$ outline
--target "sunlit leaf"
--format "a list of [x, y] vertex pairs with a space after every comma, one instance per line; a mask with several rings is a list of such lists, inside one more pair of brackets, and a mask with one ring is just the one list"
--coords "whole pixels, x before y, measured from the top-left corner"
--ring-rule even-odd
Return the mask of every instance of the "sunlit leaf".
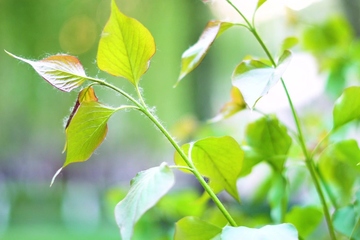
[[107, 132], [107, 121], [117, 109], [106, 106], [98, 102], [92, 88], [84, 88], [79, 94], [74, 110], [70, 116], [66, 129], [66, 160], [64, 164], [64, 167], [70, 163], [86, 161], [90, 157], [97, 147], [101, 144], [105, 137]]
[[232, 227], [228, 226], [224, 227], [221, 235], [221, 239], [224, 240], [245, 239], [258, 240], [276, 240], [274, 239], [298, 240], [298, 234], [296, 229], [293, 225], [289, 224], [280, 224], [278, 225], [268, 225], [258, 229], [245, 227]]
[[244, 100], [238, 88], [234, 87], [232, 87], [231, 92], [231, 101], [227, 102], [221, 109], [219, 114], [209, 121], [211, 122], [215, 122], [220, 121], [229, 117], [244, 109], [246, 109], [246, 105]]
[[202, 220], [196, 217], [189, 216], [184, 218], [183, 218], [176, 223], [174, 239], [177, 240], [196, 240], [211, 239], [217, 235], [221, 232], [221, 228], [220, 228]]
[[304, 239], [306, 239], [317, 227], [321, 222], [323, 215], [322, 211], [317, 207], [313, 206], [299, 207], [301, 206], [294, 206], [287, 214], [285, 217], [285, 222], [290, 223], [294, 225], [298, 231], [300, 236]]
[[292, 142], [292, 140], [287, 131], [287, 128], [279, 122], [279, 120], [274, 116], [265, 116], [248, 125], [246, 129], [246, 141], [249, 146], [260, 155], [276, 169], [276, 170], [281, 172], [283, 169], [284, 163], [287, 157], [287, 154]]
[[61, 54], [51, 56], [38, 61], [34, 61], [22, 58], [14, 55], [6, 51], [9, 55], [15, 58], [27, 63], [31, 65], [38, 74], [45, 80], [58, 89], [63, 91], [68, 92], [82, 85], [87, 78], [86, 74], [79, 60], [75, 57], [69, 55]]
[[115, 76], [123, 77], [129, 80], [133, 85], [137, 85], [141, 77], [147, 70], [149, 66], [149, 61], [156, 51], [154, 39], [149, 31], [140, 23], [134, 19], [126, 16], [120, 12], [116, 5], [115, 0], [112, 0], [111, 9], [111, 15], [102, 33], [99, 45], [97, 57], [97, 63], [99, 68], [104, 71]]
[[351, 195], [353, 185], [359, 174], [360, 170], [360, 166], [356, 165], [360, 162], [360, 152], [357, 141], [353, 140], [343, 140], [327, 147], [321, 154], [319, 158], [319, 169], [323, 177], [328, 183], [332, 183], [339, 188], [340, 188], [341, 192], [339, 195], [338, 201], [340, 202], [343, 197], [346, 197], [346, 195]]
[[267, 0], [258, 0], [257, 7], [256, 5], [256, 10], [260, 8]]
[[136, 177], [131, 182], [130, 190], [124, 199], [118, 203], [115, 209], [115, 216], [117, 224], [120, 229], [120, 233], [123, 240], [130, 240], [133, 234], [134, 226], [143, 214], [157, 203], [170, 189], [173, 185], [175, 180], [172, 170], [168, 167], [166, 163], [162, 163], [159, 167], [154, 167], [142, 172], [138, 173]]
[[235, 69], [233, 73], [232, 78], [233, 86], [237, 87], [240, 91], [246, 103], [250, 109], [254, 108], [256, 103], [262, 96], [266, 95], [271, 88], [278, 82], [285, 71], [287, 67], [290, 62], [291, 56], [291, 52], [286, 50], [280, 58], [277, 67], [275, 68], [265, 64], [263, 62], [256, 60], [246, 60], [241, 62]]
[[284, 39], [281, 46], [281, 52], [283, 52], [290, 49], [298, 44], [299, 41], [298, 38], [294, 37], [288, 37]]
[[360, 87], [350, 87], [346, 89], [345, 89], [342, 95], [336, 100], [333, 111], [333, 129], [336, 129], [355, 119], [360, 119]]
[[182, 57], [181, 70], [178, 82], [182, 79], [199, 65], [207, 53], [210, 47], [218, 36], [220, 36], [224, 31], [228, 29], [234, 25], [233, 23], [217, 21], [209, 21], [204, 30], [196, 44], [192, 46], [183, 53]]
[[[220, 137], [222, 138], [208, 137], [210, 138], [203, 139], [191, 144], [186, 144], [181, 147], [187, 153], [191, 151], [190, 155], [192, 161], [199, 172], [205, 177], [209, 179], [209, 184], [215, 193], [217, 193], [225, 189], [228, 193], [236, 199], [239, 200], [239, 198], [236, 186], [236, 182], [242, 166], [243, 158], [243, 151], [235, 140], [230, 137]], [[175, 155], [175, 164], [182, 166], [186, 166], [186, 164], [177, 152]]]

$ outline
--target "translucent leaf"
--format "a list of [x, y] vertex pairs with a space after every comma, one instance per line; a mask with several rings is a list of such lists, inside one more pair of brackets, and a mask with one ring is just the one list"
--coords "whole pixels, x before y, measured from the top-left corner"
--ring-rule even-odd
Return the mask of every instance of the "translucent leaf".
[[336, 129], [340, 127], [353, 120], [358, 119], [360, 118], [360, 87], [350, 87], [346, 89], [345, 89], [342, 95], [336, 100], [333, 111], [333, 129]]
[[323, 215], [322, 211], [317, 207], [313, 206], [299, 207], [301, 206], [294, 206], [287, 214], [285, 217], [285, 222], [290, 223], [294, 225], [298, 231], [300, 236], [304, 239], [306, 239], [317, 227], [321, 222]]
[[67, 153], [66, 156], [66, 160], [63, 167], [71, 163], [86, 161], [103, 141], [107, 133], [107, 122], [110, 117], [117, 109], [108, 107], [97, 102], [97, 99], [92, 88], [85, 88], [79, 93], [77, 101], [68, 121], [66, 129], [66, 145], [65, 149]]
[[281, 46], [281, 52], [283, 52], [290, 49], [298, 44], [299, 41], [298, 38], [294, 37], [288, 37], [284, 39]]
[[220, 113], [212, 119], [211, 118], [210, 122], [215, 122], [220, 121], [229, 117], [244, 109], [246, 109], [246, 105], [241, 93], [238, 88], [234, 87], [232, 87], [231, 92], [231, 101], [227, 102], [222, 108], [220, 111]]
[[[225, 189], [228, 193], [236, 199], [239, 200], [238, 192], [236, 186], [236, 182], [242, 167], [243, 157], [244, 155], [242, 150], [236, 141], [232, 138], [227, 136], [219, 138], [212, 137], [200, 140], [191, 144], [186, 144], [182, 146], [183, 150], [191, 155], [191, 159], [198, 171], [205, 177], [209, 179], [209, 184], [215, 193], [217, 193]], [[178, 153], [175, 153], [175, 164], [182, 166], [187, 166]]]
[[196, 217], [189, 216], [184, 218], [183, 218], [176, 223], [174, 239], [177, 240], [196, 240], [211, 239], [217, 235], [221, 232], [221, 228], [220, 228], [202, 220]]
[[75, 57], [69, 55], [61, 54], [51, 56], [38, 61], [34, 61], [22, 58], [14, 55], [6, 51], [9, 55], [15, 58], [27, 63], [31, 65], [38, 74], [52, 85], [58, 89], [63, 91], [68, 92], [82, 85], [87, 78], [86, 74], [79, 60]]
[[259, 240], [270, 240], [279, 239], [294, 240], [298, 240], [298, 234], [296, 229], [293, 225], [289, 224], [280, 224], [278, 225], [268, 225], [263, 227], [259, 229], [250, 228], [246, 227], [232, 227], [228, 226], [224, 227], [221, 236], [222, 240], [244, 239]]
[[360, 152], [357, 141], [353, 140], [344, 140], [328, 146], [321, 154], [319, 158], [319, 169], [325, 179], [329, 182], [335, 184], [335, 186], [339, 187], [342, 192], [339, 195], [338, 201], [340, 202], [341, 198], [352, 195], [352, 187], [354, 183], [358, 176], [360, 170], [360, 166], [356, 165], [360, 162]]
[[181, 70], [178, 82], [182, 79], [199, 65], [207, 53], [210, 47], [218, 36], [219, 36], [226, 30], [234, 25], [233, 23], [217, 21], [210, 21], [206, 26], [199, 39], [196, 44], [192, 46], [183, 53], [182, 57]]
[[288, 135], [287, 128], [279, 122], [279, 120], [274, 116], [265, 116], [248, 125], [246, 129], [246, 141], [249, 146], [260, 155], [273, 166], [276, 170], [281, 172], [283, 168], [287, 156], [286, 156], [291, 145], [292, 141], [291, 137]]
[[256, 10], [260, 8], [267, 0], [258, 0], [257, 7], [256, 5]]
[[132, 236], [134, 226], [143, 214], [157, 203], [170, 189], [173, 185], [175, 180], [172, 170], [168, 167], [166, 163], [162, 163], [159, 167], [155, 167], [139, 173], [137, 175], [131, 182], [130, 190], [124, 199], [118, 203], [115, 209], [115, 215], [116, 221], [120, 229], [120, 233], [123, 240], [130, 240]]
[[246, 60], [240, 63], [235, 69], [232, 76], [232, 80], [233, 86], [237, 87], [240, 91], [246, 103], [250, 109], [254, 108], [256, 103], [262, 96], [266, 95], [271, 88], [278, 82], [285, 71], [287, 67], [290, 62], [291, 56], [291, 51], [285, 51], [279, 60], [278, 65], [276, 68], [267, 65], [260, 61], [256, 60]]
[[115, 0], [112, 0], [111, 9], [111, 15], [102, 33], [98, 48], [97, 61], [98, 67], [102, 70], [110, 74], [128, 79], [133, 85], [137, 85], [141, 77], [147, 70], [149, 66], [149, 61], [156, 51], [154, 39], [149, 31], [140, 23], [134, 19], [126, 16], [120, 12], [116, 5]]

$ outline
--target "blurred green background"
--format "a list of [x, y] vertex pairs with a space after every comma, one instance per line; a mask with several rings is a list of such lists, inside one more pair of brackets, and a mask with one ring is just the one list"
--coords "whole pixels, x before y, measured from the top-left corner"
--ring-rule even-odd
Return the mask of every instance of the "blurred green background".
[[[64, 157], [62, 153], [65, 137], [63, 125], [78, 94], [60, 92], [45, 82], [28, 66], [0, 51], [0, 239], [8, 240], [29, 239], [119, 239], [119, 233], [113, 217], [113, 207], [123, 194], [119, 189], [126, 189], [130, 180], [137, 172], [165, 161], [172, 163], [173, 149], [147, 119], [134, 112], [121, 112], [112, 117], [109, 123], [109, 133], [105, 141], [88, 162], [71, 165], [62, 171], [53, 187], [49, 187], [52, 176], [63, 164]], [[173, 88], [179, 73], [182, 52], [196, 42], [208, 20], [217, 18], [228, 20], [226, 15], [216, 16], [210, 11], [219, 8], [217, 1], [183, 0], [139, 0], [127, 1], [116, 1], [122, 12], [137, 19], [145, 25], [154, 36], [157, 46], [157, 52], [151, 62], [151, 67], [140, 82], [148, 105], [155, 106], [157, 115], [180, 141], [187, 140], [189, 133], [199, 125], [206, 134], [217, 135], [230, 134], [241, 140], [241, 135], [231, 121], [224, 124], [202, 125], [202, 122], [214, 116], [222, 105], [229, 99], [230, 77], [235, 66], [249, 53], [260, 57], [264, 56], [259, 47], [245, 30], [230, 30], [216, 42], [201, 66], [180, 83], [177, 88]], [[22, 57], [33, 59], [40, 59], [55, 53], [68, 53], [78, 57], [89, 75], [104, 78], [131, 92], [131, 85], [123, 79], [117, 79], [99, 71], [95, 63], [97, 46], [101, 31], [109, 16], [110, 0], [63, 0], [59, 1], [39, 0], [0, 0], [0, 48]], [[348, 28], [347, 33], [339, 33], [340, 39], [347, 34], [349, 43], [359, 35], [359, 19], [349, 12], [360, 6], [350, 7], [355, 1], [320, 1], [300, 11], [286, 9], [285, 14], [268, 11], [264, 12], [269, 19], [259, 22], [260, 31], [274, 53], [282, 38], [290, 34], [301, 37], [306, 29], [320, 29], [322, 23], [335, 14], [340, 15]], [[158, 221], [164, 213], [151, 212], [141, 227], [143, 235], [139, 234], [138, 239], [151, 239], [140, 237], [152, 235], [153, 239], [170, 238], [172, 223], [181, 217], [181, 212]], [[123, 98], [105, 90], [98, 89], [98, 96], [101, 102], [116, 106], [124, 102]], [[347, 73], [349, 58], [341, 62], [342, 56], [335, 56], [342, 75]], [[304, 41], [304, 49], [316, 54], [318, 47], [310, 46]], [[186, 178], [184, 183], [177, 183], [177, 188], [181, 189], [191, 182]], [[331, 64], [324, 64], [326, 72], [331, 77]], [[335, 40], [327, 49], [339, 46]], [[196, 199], [190, 191], [189, 199]], [[341, 87], [347, 85], [343, 79]], [[315, 36], [310, 32], [308, 39]], [[344, 25], [340, 25], [340, 30], [344, 30]], [[356, 59], [351, 64], [357, 64]], [[165, 229], [163, 233], [158, 229]]]

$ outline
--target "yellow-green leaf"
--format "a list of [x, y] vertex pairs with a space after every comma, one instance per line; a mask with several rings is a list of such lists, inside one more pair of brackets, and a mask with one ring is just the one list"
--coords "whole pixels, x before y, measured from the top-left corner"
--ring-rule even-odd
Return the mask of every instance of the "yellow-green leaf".
[[123, 77], [130, 81], [133, 85], [137, 86], [141, 77], [147, 70], [149, 66], [149, 62], [155, 51], [155, 44], [153, 36], [151, 34], [140, 22], [121, 13], [116, 5], [115, 0], [112, 0], [110, 17], [103, 31], [99, 44], [97, 58], [97, 63], [99, 68], [104, 71], [115, 76]]
[[204, 30], [202, 34], [196, 44], [192, 46], [183, 53], [182, 57], [181, 70], [178, 82], [182, 79], [199, 65], [207, 53], [210, 47], [218, 36], [219, 36], [226, 30], [234, 25], [233, 23], [217, 21], [209, 21]]
[[231, 116], [244, 109], [246, 109], [246, 104], [241, 93], [238, 88], [234, 87], [232, 87], [231, 90], [231, 100], [225, 104], [224, 105], [221, 109], [218, 115], [209, 121], [212, 122], [216, 122], [230, 117]]
[[334, 124], [333, 129], [336, 129], [355, 119], [360, 119], [360, 87], [350, 87], [346, 89], [345, 89], [343, 93], [337, 100], [334, 107], [333, 112], [333, 120]]
[[[238, 192], [236, 186], [236, 182], [241, 170], [243, 161], [244, 154], [238, 143], [232, 138], [227, 136], [218, 138], [212, 137], [203, 139], [191, 144], [186, 144], [181, 147], [185, 152], [189, 152], [190, 157], [196, 168], [203, 176], [209, 179], [209, 184], [215, 193], [217, 193], [225, 189], [228, 193], [236, 199], [239, 200]], [[175, 155], [175, 163], [180, 166], [186, 166], [186, 164], [177, 152]]]

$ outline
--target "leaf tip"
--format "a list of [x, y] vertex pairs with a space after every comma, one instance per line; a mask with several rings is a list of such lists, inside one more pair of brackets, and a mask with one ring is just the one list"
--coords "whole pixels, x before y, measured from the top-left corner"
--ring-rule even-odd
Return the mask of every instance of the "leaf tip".
[[50, 186], [51, 188], [56, 178], [60, 173], [62, 171], [63, 167], [61, 167], [61, 168], [57, 170], [57, 171], [54, 175], [51, 181]]

